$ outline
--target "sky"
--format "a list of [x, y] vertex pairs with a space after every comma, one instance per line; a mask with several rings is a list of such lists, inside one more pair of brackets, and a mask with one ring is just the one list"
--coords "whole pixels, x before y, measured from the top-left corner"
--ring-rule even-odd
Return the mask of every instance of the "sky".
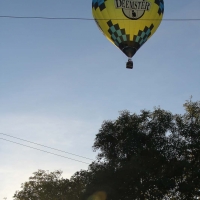
[[[106, 39], [99, 30], [94, 21], [25, 19], [16, 19], [0, 18], [0, 134], [0, 156], [0, 200], [6, 197], [11, 200], [16, 190], [20, 189], [21, 183], [26, 182], [31, 175], [39, 169], [53, 171], [62, 169], [64, 178], [69, 178], [77, 171], [88, 168], [89, 160], [59, 152], [9, 137], [4, 134], [20, 138], [92, 159], [96, 158], [97, 153], [92, 151], [92, 146], [103, 121], [117, 119], [120, 111], [125, 110], [138, 114], [143, 109], [152, 110], [158, 106], [173, 113], [184, 113], [183, 104], [192, 96], [193, 101], [200, 100], [200, 21], [170, 21], [164, 20], [154, 35], [139, 50], [133, 58], [134, 66], [133, 71], [125, 68], [127, 60], [126, 56]], [[92, 18], [91, 5], [91, 0], [75, 0], [71, 1], [61, 0], [16, 0], [0, 0], [0, 15], [25, 16], [66, 17]], [[164, 19], [200, 19], [200, 0], [165, 0], [165, 10]], [[53, 155], [6, 141], [8, 140], [75, 159], [84, 163]]]

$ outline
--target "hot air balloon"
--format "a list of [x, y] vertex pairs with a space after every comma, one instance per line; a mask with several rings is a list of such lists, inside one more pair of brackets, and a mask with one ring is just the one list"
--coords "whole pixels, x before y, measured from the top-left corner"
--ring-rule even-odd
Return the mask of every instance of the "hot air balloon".
[[92, 13], [97, 25], [109, 41], [119, 48], [128, 58], [128, 61], [126, 65], [127, 68], [132, 69], [133, 65], [132, 58], [138, 50], [155, 32], [159, 26], [162, 20], [164, 12], [164, 0], [92, 0]]

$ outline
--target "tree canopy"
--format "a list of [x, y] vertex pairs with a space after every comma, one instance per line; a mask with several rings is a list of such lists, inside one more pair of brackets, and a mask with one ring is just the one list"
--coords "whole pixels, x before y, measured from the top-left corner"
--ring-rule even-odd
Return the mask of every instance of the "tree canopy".
[[[132, 114], [128, 111], [122, 111], [117, 119], [104, 121], [95, 139], [93, 147], [94, 151], [98, 151], [97, 160], [90, 165], [88, 170], [77, 172], [72, 176], [70, 180], [60, 178], [61, 173], [58, 171], [53, 174], [45, 174], [44, 171], [38, 171], [39, 174], [35, 173], [35, 176], [30, 178], [30, 181], [22, 185], [22, 190], [15, 193], [15, 199], [29, 199], [33, 200], [38, 199], [42, 199], [89, 200], [128, 200], [132, 199], [139, 200], [156, 199], [154, 200], [181, 199], [200, 199], [200, 102], [192, 102], [191, 100], [184, 104], [185, 114], [175, 114], [157, 107], [152, 111], [143, 110], [138, 114], [134, 113]], [[32, 195], [37, 193], [37, 199]], [[27, 194], [31, 198], [24, 198]], [[39, 189], [42, 183], [42, 189]]]

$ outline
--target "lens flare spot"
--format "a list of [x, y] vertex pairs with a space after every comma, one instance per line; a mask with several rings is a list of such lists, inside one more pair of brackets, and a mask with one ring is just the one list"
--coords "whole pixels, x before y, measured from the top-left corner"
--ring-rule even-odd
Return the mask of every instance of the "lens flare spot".
[[90, 196], [87, 200], [106, 200], [107, 198], [107, 196], [105, 192], [101, 191], [100, 191], [98, 192], [97, 192]]

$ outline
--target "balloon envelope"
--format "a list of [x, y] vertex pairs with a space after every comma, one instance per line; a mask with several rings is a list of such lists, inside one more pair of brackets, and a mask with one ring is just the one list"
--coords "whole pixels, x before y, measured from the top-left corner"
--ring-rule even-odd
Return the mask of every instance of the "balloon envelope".
[[155, 32], [159, 26], [161, 22], [164, 12], [164, 0], [92, 0], [92, 10], [93, 16], [97, 24], [107, 39], [119, 48], [123, 52], [129, 57], [132, 57], [136, 52]]

